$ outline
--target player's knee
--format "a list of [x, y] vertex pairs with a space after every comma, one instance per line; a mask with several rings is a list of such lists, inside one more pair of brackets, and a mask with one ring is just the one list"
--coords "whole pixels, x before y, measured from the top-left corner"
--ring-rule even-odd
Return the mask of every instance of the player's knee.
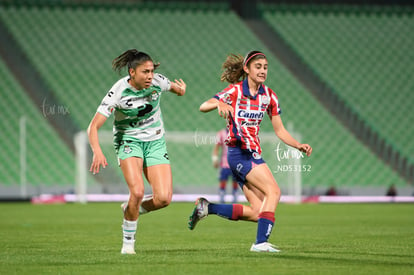
[[266, 189], [265, 196], [270, 199], [279, 201], [281, 196], [281, 192], [279, 186], [277, 184], [273, 184], [269, 186]]
[[281, 196], [281, 191], [278, 185], [277, 185], [274, 187], [273, 194], [274, 195], [276, 200], [279, 201]]
[[139, 188], [131, 190], [130, 191], [130, 200], [134, 200], [132, 201], [137, 202], [137, 206], [139, 202], [141, 202], [144, 196], [144, 190], [143, 190]]
[[170, 204], [172, 197], [171, 195], [165, 194], [163, 195], [157, 195], [153, 197], [153, 201], [154, 205], [157, 209], [166, 207]]

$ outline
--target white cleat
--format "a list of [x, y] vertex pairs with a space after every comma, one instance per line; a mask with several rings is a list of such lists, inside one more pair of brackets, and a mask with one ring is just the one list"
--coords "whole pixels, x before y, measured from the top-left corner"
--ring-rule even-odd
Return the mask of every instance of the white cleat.
[[[139, 213], [140, 215], [148, 213], [149, 211], [142, 207], [142, 205], [140, 205], [139, 209]], [[128, 202], [125, 202], [121, 204], [121, 209], [124, 214], [125, 214], [125, 212], [128, 206]], [[145, 201], [151, 200], [152, 199], [152, 195], [150, 196], [148, 196], [144, 197], [143, 203]]]
[[125, 202], [121, 204], [121, 208], [123, 213], [125, 214], [126, 209], [128, 205], [128, 202]]
[[136, 254], [134, 247], [134, 243], [129, 244], [125, 243], [124, 243], [122, 248], [121, 250], [121, 254]]
[[250, 251], [255, 252], [266, 252], [277, 253], [282, 251], [278, 249], [272, 244], [267, 242], [266, 242], [262, 243], [256, 244], [252, 244]]
[[132, 254], [130, 255], [135, 254], [136, 254], [135, 250], [133, 249], [126, 249], [122, 248], [121, 250], [121, 254]]

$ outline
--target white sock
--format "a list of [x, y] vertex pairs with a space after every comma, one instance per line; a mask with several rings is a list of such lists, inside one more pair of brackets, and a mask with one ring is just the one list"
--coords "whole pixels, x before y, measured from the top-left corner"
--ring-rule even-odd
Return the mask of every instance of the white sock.
[[123, 222], [122, 226], [123, 232], [123, 243], [126, 244], [133, 245], [135, 242], [135, 236], [137, 228], [137, 221], [139, 220], [133, 221], [129, 221], [124, 219]]

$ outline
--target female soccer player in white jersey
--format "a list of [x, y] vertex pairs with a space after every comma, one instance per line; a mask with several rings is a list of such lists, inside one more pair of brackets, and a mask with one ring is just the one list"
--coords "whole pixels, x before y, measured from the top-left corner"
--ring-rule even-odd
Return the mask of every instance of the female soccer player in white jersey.
[[310, 145], [300, 143], [291, 136], [285, 128], [280, 117], [281, 112], [277, 96], [271, 89], [263, 84], [267, 78], [268, 64], [265, 54], [259, 51], [251, 51], [245, 56], [230, 54], [223, 65], [222, 81], [228, 81], [230, 85], [212, 98], [201, 104], [200, 111], [207, 112], [217, 108], [220, 116], [226, 119], [229, 132], [226, 142], [228, 146], [228, 161], [231, 168], [250, 205], [232, 204], [213, 204], [202, 198], [197, 199], [195, 208], [189, 219], [189, 229], [193, 230], [198, 221], [210, 214], [215, 214], [230, 220], [246, 220], [258, 223], [256, 239], [250, 250], [256, 252], [279, 252], [280, 250], [268, 242], [275, 220], [275, 213], [281, 194], [279, 187], [273, 176], [271, 171], [261, 157], [261, 149], [258, 136], [260, 124], [265, 114], [269, 116], [276, 135], [286, 144], [306, 153], [307, 157], [311, 155], [312, 149]]
[[[182, 79], [171, 82], [164, 76], [153, 71], [160, 65], [154, 63], [150, 56], [134, 49], [126, 51], [115, 59], [112, 64], [114, 70], [120, 72], [122, 68], [127, 67], [128, 76], [122, 78], [114, 84], [102, 101], [88, 128], [88, 135], [93, 154], [93, 159], [90, 169], [94, 174], [99, 172], [101, 166], [105, 168], [107, 161], [101, 149], [98, 138], [98, 130], [112, 113], [114, 113], [113, 131], [114, 135], [114, 144], [120, 166], [129, 189], [130, 194], [128, 202], [123, 205], [124, 217], [122, 226], [123, 230], [123, 244], [121, 254], [135, 254], [135, 236], [139, 214], [159, 209], [168, 206], [172, 197], [172, 175], [164, 137], [164, 130], [160, 104], [160, 99], [163, 92], [170, 91], [180, 96], [185, 95], [186, 85]], [[142, 173], [143, 171], [152, 189], [153, 195], [144, 198], [144, 184]]]

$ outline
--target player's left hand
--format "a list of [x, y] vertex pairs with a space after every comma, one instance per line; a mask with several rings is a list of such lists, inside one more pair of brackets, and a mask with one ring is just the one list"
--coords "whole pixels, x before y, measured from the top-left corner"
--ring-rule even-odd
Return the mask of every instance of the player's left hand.
[[184, 95], [186, 91], [186, 83], [181, 79], [177, 80], [176, 78], [173, 83], [174, 87], [175, 85], [175, 90], [177, 95], [180, 96]]
[[297, 149], [302, 152], [307, 153], [305, 154], [309, 157], [311, 155], [312, 151], [312, 147], [308, 144], [299, 144], [298, 148]]

